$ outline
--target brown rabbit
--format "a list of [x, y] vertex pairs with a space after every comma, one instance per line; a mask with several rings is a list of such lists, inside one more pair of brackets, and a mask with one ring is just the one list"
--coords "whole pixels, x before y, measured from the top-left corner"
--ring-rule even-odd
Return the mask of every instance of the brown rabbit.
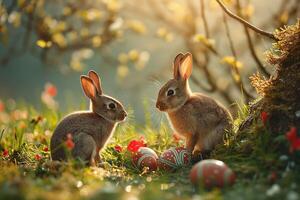
[[84, 92], [91, 101], [90, 111], [83, 111], [75, 112], [65, 117], [57, 126], [51, 139], [51, 155], [53, 160], [66, 160], [66, 157], [64, 144], [68, 134], [71, 134], [75, 145], [71, 152], [73, 157], [78, 158], [89, 163], [90, 165], [94, 166], [101, 162], [99, 152], [105, 145], [113, 133], [117, 123], [125, 120], [127, 114], [121, 103], [113, 98], [103, 94], [99, 77], [95, 71], [89, 71], [88, 76], [81, 76], [81, 84]]
[[192, 72], [192, 56], [189, 52], [184, 55], [181, 53], [175, 57], [174, 64], [174, 77], [170, 80], [160, 89], [157, 100], [156, 107], [161, 111], [166, 112], [170, 122], [175, 132], [186, 139], [186, 148], [192, 153], [194, 158], [198, 156], [203, 151], [208, 152], [212, 150], [215, 146], [223, 141], [223, 137], [225, 130], [231, 128], [232, 117], [227, 109], [213, 99], [200, 93], [193, 93], [190, 89], [188, 80]]

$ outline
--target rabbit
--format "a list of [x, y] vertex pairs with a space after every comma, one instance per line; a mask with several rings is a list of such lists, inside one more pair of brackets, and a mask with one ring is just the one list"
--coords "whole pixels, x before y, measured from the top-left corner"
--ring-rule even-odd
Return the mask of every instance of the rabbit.
[[80, 111], [69, 114], [59, 122], [51, 138], [50, 144], [52, 160], [67, 160], [65, 145], [64, 144], [67, 138], [71, 136], [75, 145], [70, 154], [75, 158], [78, 158], [93, 166], [101, 165], [101, 160], [99, 154], [100, 151], [105, 145], [112, 135], [118, 122], [125, 121], [127, 114], [123, 106], [120, 102], [113, 98], [104, 94], [102, 90], [100, 78], [96, 72], [91, 70], [88, 74], [88, 76], [82, 75], [80, 78], [82, 87], [85, 94], [90, 100], [90, 110], [86, 111]]
[[232, 118], [230, 112], [223, 106], [215, 100], [201, 93], [193, 93], [190, 88], [188, 81], [192, 71], [192, 54], [188, 53], [184, 54], [180, 53], [175, 57], [173, 67], [173, 78], [163, 85], [158, 94], [156, 106], [159, 110], [166, 113], [171, 126], [177, 136], [180, 136], [186, 140], [186, 148], [191, 153], [193, 158], [197, 159], [201, 156], [201, 152], [210, 153], [216, 145], [222, 143], [224, 132], [232, 128]]

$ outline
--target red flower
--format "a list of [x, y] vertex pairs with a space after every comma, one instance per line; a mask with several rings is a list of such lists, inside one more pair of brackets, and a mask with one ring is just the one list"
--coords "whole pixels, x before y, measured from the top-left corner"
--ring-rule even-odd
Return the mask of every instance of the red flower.
[[56, 86], [50, 83], [49, 83], [45, 85], [47, 86], [46, 87], [45, 90], [46, 88], [46, 93], [51, 96], [54, 97], [57, 95], [57, 90]]
[[117, 145], [114, 147], [115, 151], [120, 152], [118, 153], [122, 152], [123, 148], [119, 145]]
[[67, 148], [67, 149], [72, 150], [74, 148], [75, 144], [74, 144], [72, 135], [69, 133], [67, 135], [67, 140], [66, 138], [65, 144]]
[[9, 155], [9, 151], [6, 149], [4, 149], [3, 151], [3, 155], [2, 153], [3, 157], [8, 157]]
[[295, 127], [291, 127], [291, 129], [286, 133], [286, 137], [288, 141], [292, 142], [296, 140], [297, 138], [297, 129]]
[[0, 102], [0, 112], [4, 111], [5, 107], [3, 102], [1, 100]]
[[267, 112], [263, 111], [262, 113], [261, 111], [261, 119], [264, 125], [266, 125], [268, 118], [269, 117]]
[[42, 156], [38, 154], [35, 155], [35, 160], [39, 161], [40, 160], [42, 159]]
[[291, 152], [300, 150], [300, 138], [297, 138], [291, 145], [290, 150]]
[[297, 136], [297, 131], [296, 127], [291, 127], [291, 129], [286, 133], [286, 137], [287, 139], [290, 143], [290, 151], [291, 153], [297, 150], [300, 150], [300, 138], [298, 137]]
[[43, 151], [48, 152], [49, 150], [50, 149], [46, 146], [47, 147], [44, 147]]
[[268, 178], [271, 183], [274, 183], [278, 178], [278, 176], [276, 172], [274, 171], [273, 171], [269, 174]]
[[127, 149], [129, 151], [133, 152], [137, 152], [140, 147], [145, 147], [147, 146], [145, 140], [143, 136], [142, 137], [141, 135], [140, 140], [133, 140], [128, 144]]

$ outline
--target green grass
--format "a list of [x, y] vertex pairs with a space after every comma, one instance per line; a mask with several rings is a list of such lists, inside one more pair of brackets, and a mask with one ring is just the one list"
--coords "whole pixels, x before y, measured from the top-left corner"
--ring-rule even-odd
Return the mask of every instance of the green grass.
[[[70, 161], [66, 163], [51, 162], [49, 151], [45, 151], [45, 147], [49, 147], [49, 142], [53, 129], [64, 114], [43, 108], [41, 112], [24, 104], [17, 108], [11, 108], [0, 114], [0, 131], [1, 135], [0, 148], [1, 153], [0, 166], [0, 199], [102, 199], [149, 199], [157, 200], [170, 199], [174, 200], [197, 199], [285, 199], [295, 197], [300, 198], [299, 191], [300, 191], [299, 158], [294, 155], [286, 154], [287, 150], [280, 152], [274, 147], [267, 129], [258, 121], [256, 126], [246, 133], [238, 135], [230, 132], [226, 138], [226, 145], [219, 146], [211, 157], [225, 161], [237, 174], [236, 185], [225, 189], [219, 189], [207, 190], [193, 186], [188, 177], [191, 166], [170, 173], [158, 170], [152, 173], [144, 173], [135, 168], [131, 163], [130, 155], [126, 150], [128, 142], [133, 139], [137, 139], [143, 134], [148, 146], [156, 151], [158, 155], [171, 146], [182, 145], [183, 141], [177, 144], [173, 141], [172, 132], [167, 124], [163, 123], [157, 128], [153, 128], [149, 111], [146, 111], [147, 125], [138, 125], [132, 120], [119, 126], [110, 142], [101, 154], [105, 164], [104, 168], [98, 168], [86, 167], [75, 161]], [[241, 106], [241, 111], [238, 118], [235, 122], [237, 126], [248, 113], [247, 107]], [[268, 196], [267, 192], [274, 184], [280, 186], [280, 191], [272, 196]], [[281, 149], [287, 148], [284, 138], [275, 138]], [[269, 177], [274, 171], [277, 175], [275, 182], [270, 183]], [[119, 153], [114, 148], [115, 144], [123, 147], [123, 151]], [[3, 153], [4, 149], [9, 150], [9, 156], [5, 157]], [[36, 155], [41, 155], [41, 160], [36, 160]], [[282, 159], [283, 154], [287, 156], [287, 160]]]

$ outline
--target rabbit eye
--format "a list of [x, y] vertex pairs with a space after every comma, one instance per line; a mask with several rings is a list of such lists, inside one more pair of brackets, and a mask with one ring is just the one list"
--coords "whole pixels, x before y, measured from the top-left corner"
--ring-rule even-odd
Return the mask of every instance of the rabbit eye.
[[115, 109], [116, 107], [117, 106], [113, 103], [109, 103], [108, 105], [108, 109]]
[[171, 96], [175, 94], [175, 90], [173, 89], [169, 89], [167, 92], [167, 96]]

